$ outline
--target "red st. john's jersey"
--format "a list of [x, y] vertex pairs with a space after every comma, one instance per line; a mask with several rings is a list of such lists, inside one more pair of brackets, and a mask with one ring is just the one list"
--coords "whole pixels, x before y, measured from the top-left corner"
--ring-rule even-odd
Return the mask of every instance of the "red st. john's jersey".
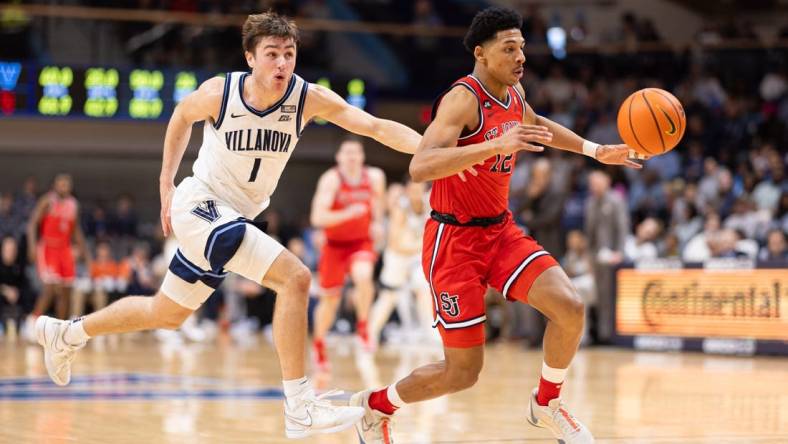
[[77, 202], [75, 198], [70, 196], [65, 198], [61, 198], [54, 192], [50, 192], [47, 196], [49, 203], [46, 211], [42, 219], [40, 229], [40, 240], [47, 246], [57, 248], [66, 247], [71, 244], [71, 240], [77, 217]]
[[[499, 155], [486, 159], [484, 164], [475, 166], [479, 176], [465, 174], [467, 182], [463, 182], [458, 176], [454, 175], [434, 181], [430, 198], [431, 208], [439, 212], [453, 214], [462, 224], [472, 218], [492, 217], [508, 211], [508, 202], [511, 174], [515, 164], [515, 154], [505, 156]], [[457, 150], [463, 146], [483, 142], [500, 136], [523, 121], [525, 108], [524, 100], [515, 87], [508, 87], [506, 99], [502, 102], [486, 90], [481, 81], [472, 75], [468, 75], [459, 79], [436, 100], [432, 113], [434, 119], [442, 98], [451, 89], [457, 87], [467, 88], [476, 96], [478, 103], [479, 122], [478, 127], [460, 137], [457, 141]]]
[[325, 228], [325, 236], [328, 241], [337, 241], [342, 242], [366, 239], [370, 238], [370, 226], [372, 218], [372, 208], [374, 192], [370, 178], [366, 166], [362, 171], [362, 177], [358, 184], [350, 184], [338, 169], [336, 171], [340, 179], [340, 186], [336, 194], [330, 210], [341, 210], [354, 204], [359, 203], [367, 206], [368, 211], [362, 215], [352, 219], [347, 220], [339, 224]]

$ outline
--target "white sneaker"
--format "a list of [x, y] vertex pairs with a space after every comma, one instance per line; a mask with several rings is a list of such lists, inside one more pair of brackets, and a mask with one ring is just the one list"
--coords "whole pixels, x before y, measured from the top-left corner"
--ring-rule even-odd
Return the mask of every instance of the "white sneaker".
[[[313, 389], [309, 388], [295, 399], [285, 399], [285, 429], [287, 438], [304, 438], [316, 434], [324, 434], [342, 431], [354, 425], [364, 414], [364, 409], [359, 407], [333, 405], [326, 398], [343, 393], [335, 389], [315, 397]], [[298, 404], [293, 406], [290, 404]]]
[[360, 444], [393, 444], [391, 420], [391, 416], [378, 411], [369, 407], [368, 401], [372, 390], [366, 390], [353, 395], [350, 400], [349, 405], [354, 406], [363, 407], [365, 412], [360, 421], [356, 423], [356, 430], [359, 438]]
[[154, 331], [154, 336], [161, 342], [168, 345], [180, 345], [184, 342], [182, 333], [177, 330], [158, 329]]
[[76, 351], [85, 346], [85, 343], [74, 345], [67, 344], [64, 339], [64, 334], [69, 325], [70, 321], [64, 321], [46, 316], [39, 316], [35, 324], [35, 330], [37, 341], [44, 349], [44, 358], [46, 368], [51, 379], [58, 385], [64, 386], [70, 382], [71, 372], [71, 364], [74, 359]]
[[36, 331], [35, 327], [36, 319], [33, 315], [28, 315], [23, 322], [20, 332], [21, 337], [26, 341], [32, 344], [37, 342], [36, 335]]
[[566, 409], [562, 401], [558, 398], [549, 401], [548, 406], [542, 406], [537, 403], [536, 397], [538, 389], [534, 389], [529, 402], [528, 422], [535, 426], [549, 429], [557, 439], [559, 444], [593, 444], [595, 441], [589, 430], [578, 420], [570, 413]]

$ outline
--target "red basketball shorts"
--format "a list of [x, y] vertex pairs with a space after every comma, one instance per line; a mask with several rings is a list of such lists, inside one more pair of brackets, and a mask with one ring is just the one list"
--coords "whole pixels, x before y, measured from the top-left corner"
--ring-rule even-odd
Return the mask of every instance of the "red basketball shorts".
[[422, 257], [422, 266], [431, 288], [435, 313], [435, 325], [439, 330], [444, 346], [463, 348], [481, 345], [485, 342], [484, 322], [486, 318], [484, 296], [489, 285], [502, 293], [507, 300], [527, 302], [528, 292], [536, 278], [547, 269], [558, 265], [555, 259], [532, 238], [528, 236], [507, 217], [504, 222], [486, 227], [473, 227], [450, 225], [430, 219], [425, 228]]
[[55, 247], [44, 245], [44, 243], [39, 243], [36, 254], [37, 267], [41, 281], [45, 284], [69, 284], [75, 279], [75, 263], [70, 244], [63, 247]]
[[355, 241], [345, 241], [341, 242], [333, 241], [327, 241], [322, 249], [318, 266], [319, 280], [320, 287], [325, 290], [335, 289], [343, 286], [346, 278], [349, 273], [353, 263], [360, 260], [369, 261], [374, 263], [377, 257], [374, 249], [372, 240], [368, 238]]

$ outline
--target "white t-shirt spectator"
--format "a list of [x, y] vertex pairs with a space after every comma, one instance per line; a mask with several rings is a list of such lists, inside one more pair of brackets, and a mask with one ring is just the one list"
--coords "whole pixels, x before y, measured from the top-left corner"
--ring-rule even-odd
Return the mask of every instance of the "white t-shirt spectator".
[[624, 253], [628, 261], [636, 262], [637, 261], [647, 259], [654, 259], [658, 258], [659, 254], [657, 246], [653, 242], [649, 241], [638, 244], [636, 237], [632, 235], [629, 235], [625, 244]]
[[755, 187], [752, 194], [752, 198], [759, 210], [768, 210], [773, 214], [777, 208], [781, 195], [781, 188], [770, 180], [764, 180]]
[[711, 257], [711, 252], [709, 248], [705, 232], [701, 232], [692, 238], [686, 245], [682, 254], [682, 260], [685, 262], [703, 262]]
[[779, 99], [784, 94], [788, 88], [788, 85], [785, 78], [781, 75], [777, 73], [767, 73], [761, 81], [759, 89], [761, 97], [766, 101], [771, 101]]

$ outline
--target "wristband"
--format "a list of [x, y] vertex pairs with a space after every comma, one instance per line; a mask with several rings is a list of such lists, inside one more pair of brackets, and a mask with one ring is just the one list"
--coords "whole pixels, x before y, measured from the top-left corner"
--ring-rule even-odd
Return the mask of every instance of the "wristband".
[[592, 158], [596, 159], [596, 154], [597, 150], [600, 145], [596, 143], [586, 140], [583, 141], [582, 150], [583, 154]]

